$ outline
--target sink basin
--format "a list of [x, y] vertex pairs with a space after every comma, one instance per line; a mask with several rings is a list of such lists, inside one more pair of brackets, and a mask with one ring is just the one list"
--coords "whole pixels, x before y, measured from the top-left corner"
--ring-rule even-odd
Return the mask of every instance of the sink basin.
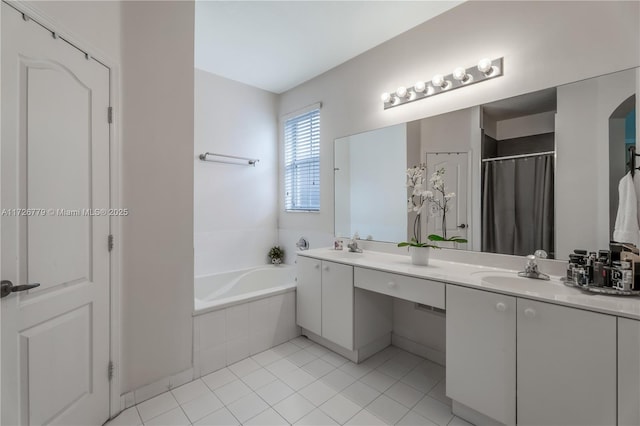
[[488, 270], [490, 271], [478, 271], [470, 273], [471, 276], [475, 276], [483, 279], [486, 277], [510, 277], [522, 279], [522, 277], [517, 276], [517, 272], [505, 271], [494, 271]]

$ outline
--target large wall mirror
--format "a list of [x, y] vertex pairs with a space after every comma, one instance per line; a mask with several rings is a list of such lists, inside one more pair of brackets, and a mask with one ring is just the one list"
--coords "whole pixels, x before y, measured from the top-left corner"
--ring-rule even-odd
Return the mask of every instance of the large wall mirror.
[[[335, 236], [346, 237], [358, 233], [360, 238], [388, 242], [409, 240], [413, 236], [415, 214], [407, 209], [406, 169], [415, 166], [424, 167], [427, 178], [425, 191], [430, 189], [428, 179], [435, 171], [444, 169], [445, 190], [454, 193], [446, 220], [446, 235], [458, 235], [468, 240], [467, 244], [451, 244], [451, 248], [526, 256], [539, 249], [546, 250], [550, 258], [565, 259], [576, 247], [591, 251], [607, 248], [613, 234], [618, 206], [618, 183], [628, 171], [629, 146], [636, 146], [636, 111], [640, 68], [634, 68], [465, 109], [340, 138], [335, 140]], [[427, 207], [420, 218], [420, 234], [424, 240], [429, 233], [443, 234], [441, 217]]]

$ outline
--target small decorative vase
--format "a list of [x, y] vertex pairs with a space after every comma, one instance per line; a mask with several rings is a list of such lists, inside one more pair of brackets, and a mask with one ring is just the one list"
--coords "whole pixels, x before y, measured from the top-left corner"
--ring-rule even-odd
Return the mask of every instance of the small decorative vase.
[[414, 265], [428, 266], [429, 260], [430, 251], [430, 247], [418, 247], [410, 246], [411, 263]]
[[271, 261], [273, 265], [280, 265], [282, 262], [283, 261], [279, 258], [272, 258]]

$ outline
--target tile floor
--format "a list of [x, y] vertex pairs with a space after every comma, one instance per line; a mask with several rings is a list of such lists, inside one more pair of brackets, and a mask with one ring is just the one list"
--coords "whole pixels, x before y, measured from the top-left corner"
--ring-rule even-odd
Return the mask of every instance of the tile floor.
[[444, 367], [392, 346], [387, 348], [360, 364], [356, 364], [303, 337], [297, 338], [143, 402], [126, 410], [106, 426], [165, 425], [169, 426], [196, 425], [201, 426], [212, 425], [386, 425], [463, 426], [469, 424], [451, 413], [451, 400], [445, 396]]

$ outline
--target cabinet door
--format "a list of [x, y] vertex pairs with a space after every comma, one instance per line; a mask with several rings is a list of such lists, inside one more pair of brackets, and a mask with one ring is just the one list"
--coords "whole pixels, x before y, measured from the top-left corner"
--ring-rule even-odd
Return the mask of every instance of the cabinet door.
[[451, 398], [487, 416], [505, 424], [515, 424], [516, 418], [516, 364], [516, 298], [447, 284], [446, 293], [446, 394]]
[[519, 425], [616, 425], [616, 317], [524, 299], [518, 299], [517, 328], [517, 419]]
[[640, 425], [640, 321], [637, 321], [624, 318], [618, 318], [618, 425]]
[[299, 256], [297, 259], [297, 278], [296, 301], [296, 314], [297, 324], [303, 328], [321, 336], [321, 295], [322, 291], [321, 280], [321, 262], [320, 260]]
[[353, 323], [354, 319], [353, 312], [354, 307], [353, 298], [353, 267], [348, 265], [339, 264], [334, 262], [322, 261], [322, 336], [327, 339], [349, 350], [353, 350]]

